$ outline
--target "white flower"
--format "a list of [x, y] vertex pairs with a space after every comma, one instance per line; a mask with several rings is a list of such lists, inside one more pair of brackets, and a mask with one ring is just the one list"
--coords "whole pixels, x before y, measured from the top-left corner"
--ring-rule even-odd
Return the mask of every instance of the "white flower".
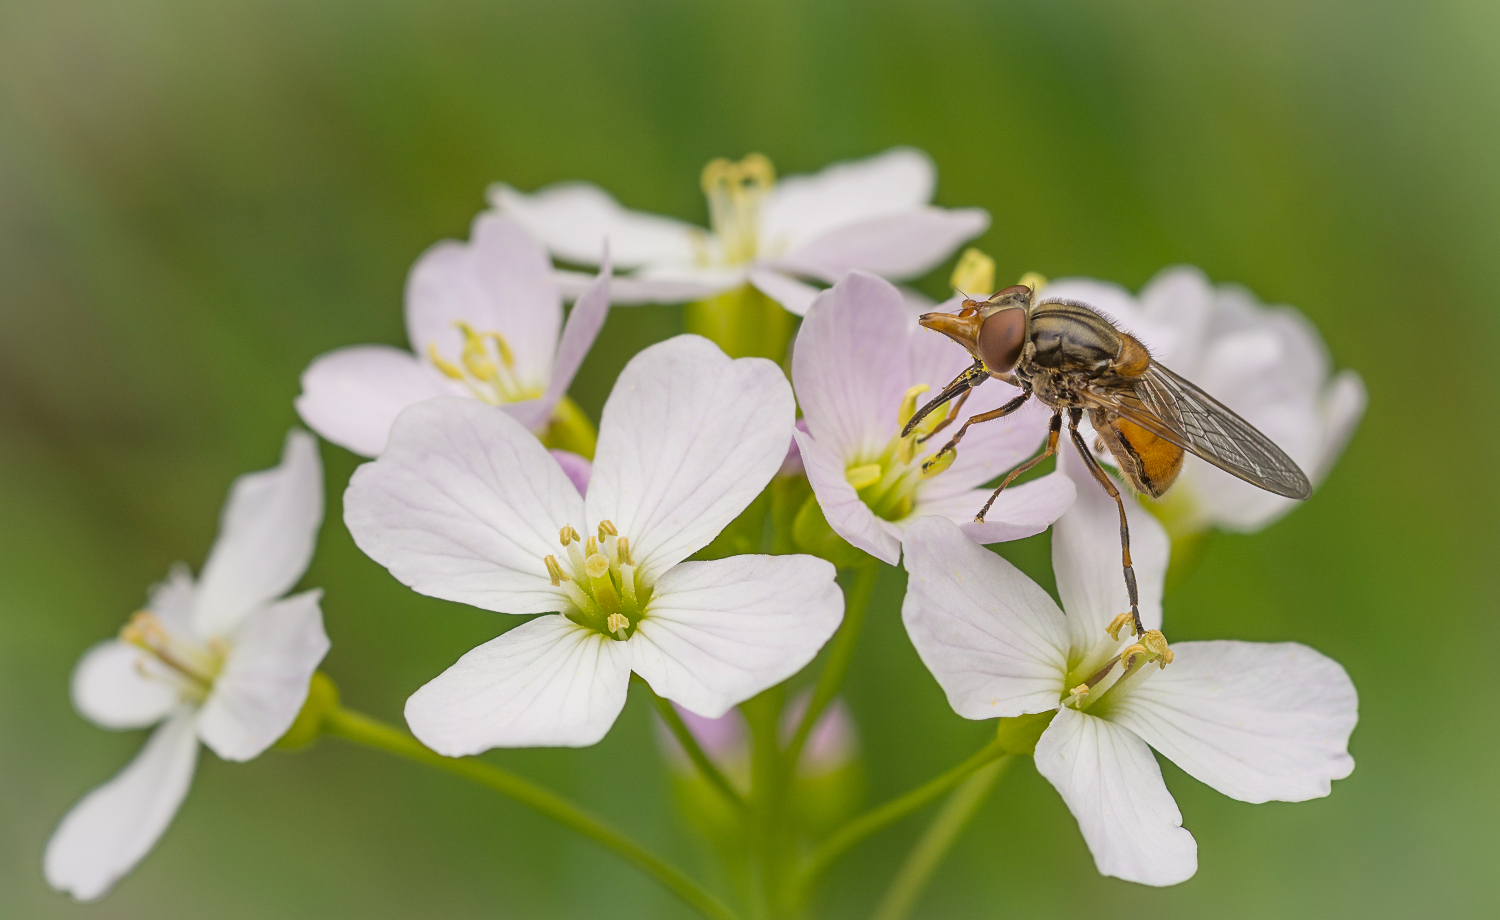
[[504, 409], [533, 431], [544, 430], [603, 324], [609, 303], [608, 260], [597, 278], [592, 277], [564, 324], [561, 293], [551, 279], [551, 265], [543, 248], [514, 222], [486, 214], [474, 220], [471, 243], [444, 241], [433, 246], [414, 264], [406, 285], [406, 327], [413, 352], [380, 345], [349, 346], [318, 357], [304, 372], [296, 408], [304, 421], [326, 439], [363, 456], [377, 456], [384, 447], [392, 421], [408, 405], [443, 395], [469, 396]]
[[457, 757], [500, 746], [589, 745], [602, 738], [624, 705], [630, 672], [640, 674], [658, 694], [710, 718], [796, 672], [814, 656], [842, 619], [842, 598], [830, 564], [808, 556], [740, 556], [705, 562], [682, 561], [707, 544], [762, 491], [785, 457], [795, 410], [791, 391], [777, 365], [762, 359], [731, 360], [704, 338], [681, 336], [642, 351], [626, 366], [605, 406], [591, 481], [583, 498], [540, 444], [515, 421], [469, 400], [434, 400], [414, 406], [398, 418], [385, 453], [356, 472], [345, 498], [346, 523], [361, 549], [418, 592], [506, 613], [542, 615], [473, 650], [409, 698], [405, 715], [416, 736], [439, 753]]
[[1101, 873], [1151, 885], [1175, 885], [1196, 872], [1197, 846], [1163, 781], [1151, 747], [1204, 783], [1241, 802], [1298, 801], [1327, 795], [1332, 780], [1347, 776], [1354, 766], [1346, 745], [1358, 717], [1354, 685], [1339, 664], [1297, 643], [1180, 642], [1167, 649], [1157, 631], [1168, 544], [1161, 525], [1128, 501], [1132, 547], [1147, 635], [1135, 640], [1119, 630], [1124, 602], [1115, 504], [1092, 483], [1077, 456], [1067, 451], [1063, 463], [1080, 484], [1078, 502], [1054, 525], [1053, 562], [1066, 616], [1045, 592], [1003, 559], [975, 545], [943, 519], [926, 518], [908, 529], [905, 562], [911, 577], [902, 613], [913, 643], [960, 716], [981, 719], [1057, 711], [1035, 746], [1036, 767], [1059, 791], [1077, 820]]
[[[539, 237], [557, 259], [579, 264], [596, 265], [601, 242], [607, 239], [617, 268], [638, 270], [616, 281], [611, 294], [616, 303], [682, 302], [702, 299], [749, 283], [793, 313], [803, 315], [818, 290], [799, 278], [833, 283], [852, 270], [864, 270], [892, 279], [916, 278], [939, 264], [961, 243], [985, 231], [990, 217], [982, 209], [942, 209], [930, 205], [937, 175], [928, 155], [910, 148], [896, 148], [870, 158], [832, 164], [813, 176], [790, 176], [777, 183], [769, 160], [754, 154], [737, 164], [717, 159], [707, 166], [701, 180], [709, 202], [710, 232], [677, 220], [625, 209], [608, 193], [590, 184], [568, 181], [527, 195], [502, 184], [491, 190], [491, 204]], [[564, 289], [581, 290], [585, 276], [559, 272]]]
[[[1362, 416], [1367, 396], [1360, 377], [1350, 369], [1331, 375], [1329, 354], [1311, 323], [1291, 307], [1264, 307], [1248, 290], [1232, 285], [1212, 286], [1204, 274], [1193, 267], [1167, 268], [1142, 289], [1138, 300], [1116, 285], [1085, 279], [1064, 279], [1046, 286], [1042, 295], [1083, 301], [1103, 311], [1148, 346], [1154, 358], [1207, 391], [1263, 432], [1297, 462], [1315, 486], [1327, 475]], [[1153, 510], [1166, 520], [1174, 536], [1214, 528], [1244, 532], [1260, 531], [1299, 503], [1260, 489], [1189, 454], [1176, 484]]]
[[[1057, 473], [1004, 491], [982, 524], [972, 520], [990, 493], [977, 487], [1007, 471], [1039, 450], [1046, 426], [1046, 410], [1033, 401], [1008, 417], [973, 426], [952, 466], [932, 478], [921, 479], [920, 462], [956, 430], [957, 421], [925, 447], [899, 435], [923, 391], [935, 394], [973, 361], [944, 337], [921, 328], [896, 287], [873, 275], [854, 272], [818, 296], [801, 327], [793, 353], [793, 380], [808, 431], [794, 433], [805, 470], [829, 525], [853, 546], [894, 565], [900, 558], [902, 533], [908, 524], [925, 515], [939, 515], [960, 523], [965, 533], [984, 544], [1034, 535], [1049, 526], [1074, 501], [1074, 483]], [[964, 418], [994, 409], [1018, 394], [1018, 389], [994, 379], [975, 389], [961, 412]], [[945, 417], [938, 411], [923, 431]]]
[[319, 607], [320, 590], [281, 598], [301, 577], [310, 561], [323, 512], [322, 473], [314, 438], [296, 430], [288, 436], [280, 467], [240, 477], [225, 505], [218, 536], [197, 584], [181, 565], [151, 593], [147, 609], [135, 614], [117, 639], [99, 643], [83, 656], [72, 677], [72, 695], [78, 712], [105, 729], [133, 729], [159, 724], [138, 756], [114, 778], [90, 792], [63, 819], [46, 848], [43, 870], [50, 885], [85, 901], [101, 897], [143, 858], [169, 824], [189, 789], [200, 740], [226, 761], [254, 759], [288, 730], [304, 703], [313, 671], [329, 649]]

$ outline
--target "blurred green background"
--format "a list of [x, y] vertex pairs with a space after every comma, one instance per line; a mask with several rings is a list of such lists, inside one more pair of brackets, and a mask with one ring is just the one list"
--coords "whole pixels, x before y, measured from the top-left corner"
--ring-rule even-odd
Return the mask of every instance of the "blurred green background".
[[[1250, 806], [1223, 797], [1163, 764], [1202, 857], [1195, 879], [1160, 891], [1099, 877], [1062, 802], [1026, 761], [1011, 773], [937, 875], [916, 917], [1476, 917], [1500, 914], [1499, 720], [1489, 705], [1497, 534], [1497, 293], [1500, 289], [1500, 6], [1482, 2], [1005, 2], [480, 3], [461, 0], [136, 0], [8, 0], [0, 9], [0, 916], [30, 918], [681, 918], [686, 910], [610, 856], [477, 787], [335, 741], [234, 766], [206, 754], [187, 804], [155, 852], [101, 904], [79, 907], [42, 884], [39, 854], [60, 815], [131, 756], [142, 735], [99, 731], [71, 711], [66, 682], [80, 652], [116, 630], [175, 559], [200, 565], [231, 478], [275, 462], [304, 365], [329, 348], [366, 341], [404, 344], [400, 297], [407, 267], [434, 240], [465, 235], [487, 183], [592, 179], [637, 207], [703, 221], [698, 172], [710, 157], [764, 151], [785, 175], [908, 143], [930, 151], [940, 169], [939, 203], [989, 207], [995, 222], [982, 241], [1006, 276], [1087, 274], [1137, 288], [1161, 267], [1184, 261], [1303, 310], [1320, 326], [1338, 365], [1358, 368], [1371, 390], [1368, 417], [1326, 485], [1308, 505], [1256, 537], [1218, 536], [1166, 607], [1173, 638], [1299, 639], [1343, 662], [1362, 694], [1354, 774], [1317, 802]], [[307, 585], [324, 587], [332, 673], [350, 704], [395, 720], [409, 692], [508, 622], [493, 614], [415, 596], [356, 550], [340, 522], [340, 493], [357, 459], [326, 444], [330, 513]], [[865, 737], [870, 798], [881, 800], [977, 749], [988, 729], [953, 716], [907, 642], [897, 617], [902, 575], [886, 572], [846, 695], [857, 718], [886, 732]], [[645, 700], [635, 698], [604, 743], [585, 751], [499, 751], [492, 759], [578, 797], [696, 871], [703, 846], [672, 812]], [[593, 414], [629, 354], [680, 329], [680, 308], [618, 309], [573, 392]], [[868, 913], [921, 819], [864, 844], [837, 871], [820, 908], [835, 919]], [[1046, 542], [1033, 539], [1005, 553], [1046, 578]]]

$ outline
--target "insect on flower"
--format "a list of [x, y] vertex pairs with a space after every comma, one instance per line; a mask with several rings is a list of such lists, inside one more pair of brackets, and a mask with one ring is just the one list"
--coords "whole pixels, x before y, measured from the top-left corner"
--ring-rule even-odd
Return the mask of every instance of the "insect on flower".
[[1133, 489], [1157, 499], [1170, 488], [1181, 469], [1186, 450], [1239, 478], [1276, 494], [1301, 500], [1311, 495], [1311, 483], [1294, 461], [1258, 430], [1201, 389], [1154, 361], [1145, 346], [1086, 303], [1059, 299], [1036, 300], [1034, 287], [1022, 284], [1003, 289], [982, 302], [967, 298], [958, 313], [924, 313], [920, 324], [958, 341], [976, 361], [912, 416], [903, 433], [911, 433], [927, 414], [956, 398], [955, 410], [928, 434], [929, 438], [959, 414], [970, 391], [992, 377], [1021, 388], [1021, 394], [995, 410], [970, 417], [941, 449], [923, 462], [922, 475], [936, 474], [954, 461], [957, 445], [971, 425], [999, 419], [1017, 410], [1033, 396], [1053, 410], [1045, 449], [1008, 473], [975, 518], [981, 522], [997, 496], [1021, 474], [1058, 451], [1064, 411], [1068, 416], [1069, 435], [1090, 472], [1119, 507], [1123, 568], [1135, 634], [1143, 634], [1124, 504], [1115, 485], [1095, 460], [1078, 428], [1085, 410], [1096, 433]]

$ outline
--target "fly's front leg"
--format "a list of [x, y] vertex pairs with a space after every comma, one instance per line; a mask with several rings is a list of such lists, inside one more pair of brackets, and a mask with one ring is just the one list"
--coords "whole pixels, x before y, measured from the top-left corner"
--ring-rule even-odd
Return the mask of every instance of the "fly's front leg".
[[977, 361], [951, 382], [936, 396], [918, 409], [902, 429], [901, 437], [908, 437], [928, 414], [960, 395], [966, 395], [969, 390], [990, 378], [982, 361]]
[[1060, 436], [1062, 416], [1060, 411], [1056, 411], [1050, 419], [1046, 448], [1041, 453], [1012, 470], [994, 491], [975, 518], [975, 522], [982, 523], [986, 515], [1003, 490], [1019, 476], [1047, 458], [1052, 456], [1056, 453]]
[[930, 431], [916, 439], [916, 444], [923, 444], [936, 434], [949, 426], [962, 412], [963, 408], [974, 388], [970, 387], [957, 399], [948, 415]]
[[[1029, 389], [997, 409], [968, 418], [956, 434], [935, 454], [923, 461], [921, 470], [925, 474], [930, 474], [935, 468], [944, 470], [951, 461], [951, 455], [956, 453], [956, 447], [971, 425], [999, 419], [1011, 414], [1020, 408], [1033, 395]], [[948, 456], [948, 463], [944, 463], [944, 458]]]
[[1142, 636], [1145, 632], [1138, 608], [1138, 590], [1130, 552], [1128, 521], [1122, 498], [1118, 489], [1101, 467], [1088, 448], [1078, 429], [1082, 413], [1081, 409], [1070, 409], [1069, 430], [1072, 441], [1093, 476], [1116, 503], [1119, 513], [1123, 571], [1129, 599], [1135, 635]]

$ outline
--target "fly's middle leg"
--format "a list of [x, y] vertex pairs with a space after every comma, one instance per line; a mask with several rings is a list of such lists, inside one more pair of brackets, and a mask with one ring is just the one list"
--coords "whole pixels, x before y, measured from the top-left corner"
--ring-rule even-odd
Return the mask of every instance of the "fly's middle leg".
[[1041, 453], [1012, 470], [994, 491], [974, 519], [977, 523], [982, 523], [986, 515], [1003, 490], [1019, 476], [1042, 461], [1056, 453], [1060, 435], [1062, 418], [1061, 411], [1056, 411], [1050, 420], [1046, 447]]
[[953, 437], [935, 454], [923, 461], [922, 472], [928, 473], [935, 468], [945, 469], [946, 465], [939, 467], [947, 456], [956, 453], [956, 447], [971, 425], [996, 420], [1009, 415], [1020, 409], [1032, 395], [1030, 390], [1026, 390], [997, 409], [968, 418]]

